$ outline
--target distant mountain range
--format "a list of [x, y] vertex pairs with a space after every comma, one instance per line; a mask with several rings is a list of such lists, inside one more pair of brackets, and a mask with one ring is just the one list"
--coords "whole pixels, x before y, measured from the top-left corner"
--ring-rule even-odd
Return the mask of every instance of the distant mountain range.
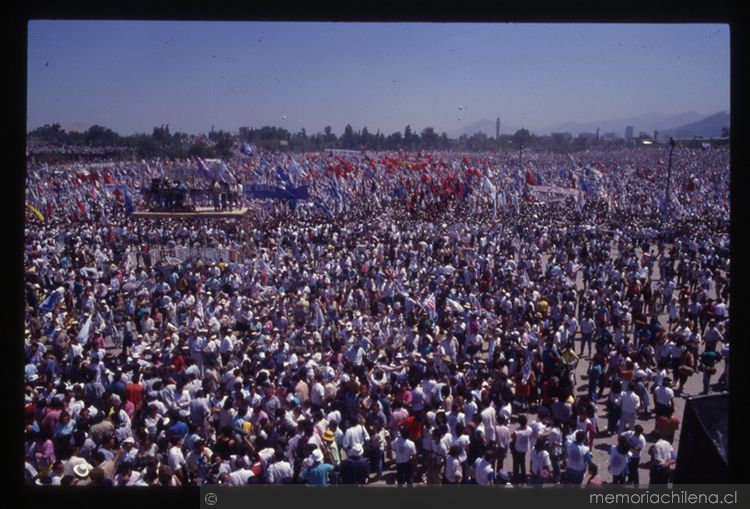
[[[684, 112], [678, 114], [670, 115], [658, 113], [652, 113], [626, 118], [594, 121], [590, 122], [568, 122], [541, 129], [528, 129], [536, 135], [543, 135], [555, 132], [570, 132], [574, 137], [582, 133], [596, 133], [598, 127], [600, 136], [613, 132], [619, 137], [624, 137], [626, 128], [632, 125], [634, 137], [641, 132], [645, 132], [652, 136], [655, 129], [659, 131], [659, 139], [663, 136], [690, 137], [694, 136], [709, 137], [720, 137], [721, 128], [729, 125], [730, 115], [724, 111], [710, 115], [701, 114], [696, 112]], [[477, 132], [483, 132], [493, 138], [495, 134], [495, 120], [482, 119], [464, 127], [447, 132], [448, 136], [452, 138], [457, 138], [464, 134], [471, 135]], [[518, 131], [517, 127], [503, 124], [501, 118], [501, 134], [512, 134]]]
[[665, 132], [665, 135], [680, 138], [702, 137], [706, 138], [715, 137], [721, 137], [722, 128], [730, 126], [730, 115], [726, 112], [720, 112], [704, 118], [698, 121], [687, 124]]

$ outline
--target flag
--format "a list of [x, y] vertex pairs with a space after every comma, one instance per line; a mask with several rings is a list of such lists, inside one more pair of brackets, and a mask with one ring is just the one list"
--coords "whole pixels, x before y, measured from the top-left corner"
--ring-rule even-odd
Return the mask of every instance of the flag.
[[262, 262], [259, 265], [259, 271], [265, 278], [269, 277], [269, 276], [271, 272], [270, 266], [264, 261], [260, 261]]
[[212, 170], [208, 168], [204, 161], [199, 157], [195, 156], [197, 163], [199, 169], [206, 180], [210, 182], [216, 180], [216, 176]]
[[242, 153], [249, 156], [254, 154], [256, 150], [255, 147], [246, 143], [242, 143], [241, 148], [242, 149], [240, 149]]
[[293, 184], [288, 174], [279, 166], [277, 166], [276, 169], [277, 174], [280, 179], [285, 183], [287, 187], [291, 187], [294, 185]]
[[125, 212], [127, 216], [133, 215], [132, 214], [134, 210], [134, 206], [130, 197], [129, 193], [127, 191], [127, 187], [126, 190], [124, 200]]
[[330, 217], [333, 217], [333, 215], [329, 208], [323, 203], [317, 199], [313, 201], [313, 204], [325, 214]]
[[431, 317], [435, 315], [436, 302], [434, 293], [428, 296], [423, 302], [423, 307], [427, 310]]
[[446, 303], [451, 310], [455, 312], [463, 312], [464, 310], [463, 306], [457, 301], [456, 301], [449, 298], [447, 300], [446, 298]]
[[215, 167], [215, 173], [219, 180], [223, 183], [233, 183], [237, 180], [231, 171], [228, 169], [223, 161], [220, 161]]
[[89, 335], [93, 313], [91, 313], [88, 317], [78, 334], [77, 339], [82, 342], [86, 341]]
[[45, 219], [41, 212], [33, 206], [31, 204], [27, 203], [27, 208], [32, 212], [44, 223]]
[[42, 302], [40, 306], [40, 310], [45, 313], [50, 312], [54, 309], [59, 299], [61, 293], [59, 290], [55, 290]]
[[539, 184], [535, 176], [528, 170], [526, 172], [526, 183], [529, 185], [535, 186]]
[[306, 176], [305, 172], [301, 169], [293, 157], [290, 162], [288, 167], [289, 173], [299, 179], [300, 179]]

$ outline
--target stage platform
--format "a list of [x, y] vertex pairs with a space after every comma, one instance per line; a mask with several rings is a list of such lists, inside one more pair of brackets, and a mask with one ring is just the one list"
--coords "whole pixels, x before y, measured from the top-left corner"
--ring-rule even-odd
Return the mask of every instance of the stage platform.
[[200, 207], [193, 211], [177, 211], [173, 212], [165, 211], [154, 212], [150, 211], [138, 211], [133, 213], [132, 216], [138, 218], [150, 218], [154, 219], [177, 218], [181, 219], [198, 218], [211, 218], [215, 217], [226, 218], [240, 218], [246, 216], [248, 212], [248, 208], [235, 209], [231, 211], [216, 211], [211, 207]]

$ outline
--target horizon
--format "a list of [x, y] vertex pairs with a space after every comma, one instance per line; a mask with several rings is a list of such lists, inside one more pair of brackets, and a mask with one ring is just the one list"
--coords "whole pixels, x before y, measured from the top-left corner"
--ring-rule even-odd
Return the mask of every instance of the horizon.
[[486, 120], [542, 134], [565, 124], [604, 122], [655, 114], [668, 116], [697, 111], [702, 118], [729, 110], [729, 27], [724, 24], [398, 23], [70, 21], [34, 20], [29, 22], [27, 85], [27, 132], [53, 122], [64, 126], [105, 126], [124, 136], [151, 132], [154, 126], [169, 125], [172, 131], [196, 135], [215, 129], [236, 133], [240, 127], [278, 126], [294, 133], [303, 128], [311, 135], [329, 126], [339, 136], [347, 123], [356, 131], [393, 133], [410, 125], [416, 133], [427, 127], [449, 134]]

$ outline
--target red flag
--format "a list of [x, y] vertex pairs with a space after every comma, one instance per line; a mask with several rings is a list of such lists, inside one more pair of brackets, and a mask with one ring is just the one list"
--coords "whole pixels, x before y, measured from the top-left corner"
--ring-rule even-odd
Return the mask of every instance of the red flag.
[[526, 183], [534, 186], [539, 185], [535, 176], [531, 174], [531, 172], [527, 170], [526, 175]]
[[103, 182], [106, 184], [112, 184], [114, 183], [111, 178], [108, 172], [104, 171], [106, 172], [103, 172]]

